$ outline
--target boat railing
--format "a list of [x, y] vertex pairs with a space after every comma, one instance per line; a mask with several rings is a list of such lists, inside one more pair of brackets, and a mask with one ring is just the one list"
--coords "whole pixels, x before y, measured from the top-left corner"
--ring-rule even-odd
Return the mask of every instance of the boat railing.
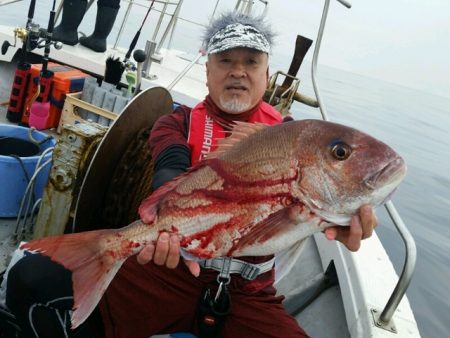
[[[63, 8], [64, 0], [61, 0], [58, 5], [57, 9], [55, 13], [54, 23], [56, 24], [57, 21], [62, 12]], [[90, 8], [95, 0], [89, 0], [87, 4], [86, 11], [87, 12]]]
[[13, 3], [18, 2], [23, 0], [0, 0], [0, 7], [3, 6]]
[[[373, 316], [375, 325], [389, 331], [395, 331], [395, 327], [392, 322], [392, 318], [401, 300], [405, 294], [413, 275], [416, 262], [416, 247], [415, 242], [391, 200], [385, 203], [385, 207], [390, 217], [401, 237], [405, 246], [405, 262], [399, 279], [390, 297], [381, 313], [376, 309], [371, 309]], [[317, 63], [327, 17], [330, 3], [330, 0], [325, 0], [324, 6], [320, 23], [313, 56], [312, 67], [312, 79], [313, 87], [316, 99], [309, 98], [311, 107], [316, 102], [320, 110], [323, 120], [329, 120], [325, 105], [323, 101], [317, 79]], [[336, 0], [348, 8], [351, 8], [351, 3], [345, 0]]]
[[[179, 13], [183, 0], [155, 0], [155, 4], [163, 4], [161, 9], [154, 7], [152, 10], [160, 13], [158, 21], [150, 39], [151, 41], [155, 41], [161, 29], [164, 18], [169, 17], [169, 21], [160, 39], [157, 44], [159, 48], [155, 51], [158, 52], [166, 40], [169, 33], [173, 33], [176, 23], [179, 18]], [[120, 24], [119, 30], [114, 42], [113, 48], [117, 49], [130, 15], [133, 6], [139, 6], [147, 8], [149, 5], [133, 0], [123, 0], [128, 3], [126, 7], [125, 13]], [[56, 11], [55, 23], [61, 14], [63, 6], [64, 0], [61, 0]], [[88, 2], [86, 12], [90, 9], [95, 0], [89, 0]], [[196, 24], [194, 21], [190, 23]]]
[[[234, 11], [242, 13], [246, 14], [249, 14], [253, 12], [254, 2], [253, 0], [238, 0], [236, 3]], [[265, 6], [263, 14], [267, 11], [268, 7], [268, 1], [264, 0], [259, 0], [259, 2], [263, 4]], [[219, 2], [218, 0], [216, 6], [216, 7]]]
[[[170, 49], [173, 35], [179, 20], [198, 26], [204, 26], [199, 23], [180, 16], [180, 11], [184, 0], [156, 0], [155, 3], [162, 4], [162, 8], [151, 8], [156, 12], [160, 13], [156, 26], [147, 41], [156, 44], [156, 48], [154, 48], [154, 53], [149, 56], [160, 62], [161, 58], [157, 56], [169, 36], [168, 48]], [[118, 45], [128, 21], [131, 10], [133, 6], [140, 6], [148, 8], [148, 5], [140, 3], [134, 0], [127, 0], [128, 3], [125, 14], [120, 25], [119, 31], [116, 37], [113, 48], [117, 49]], [[251, 0], [237, 0], [234, 10], [243, 13], [249, 13], [254, 11], [255, 1]], [[215, 16], [220, 0], [216, 0], [211, 18]], [[267, 9], [268, 1], [262, 0], [257, 0], [264, 5], [263, 15]], [[163, 23], [166, 18], [169, 20], [163, 31]], [[90, 4], [95, 0], [90, 0], [89, 3]], [[157, 39], [160, 34], [159, 40]]]

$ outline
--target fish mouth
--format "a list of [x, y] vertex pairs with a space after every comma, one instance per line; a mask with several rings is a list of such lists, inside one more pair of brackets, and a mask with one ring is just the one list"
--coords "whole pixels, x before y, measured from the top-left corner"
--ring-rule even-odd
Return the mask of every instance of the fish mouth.
[[379, 187], [401, 181], [401, 179], [405, 176], [406, 172], [406, 164], [402, 158], [398, 157], [388, 163], [374, 174], [372, 174], [364, 179], [364, 184], [368, 187], [372, 189], [376, 189]]

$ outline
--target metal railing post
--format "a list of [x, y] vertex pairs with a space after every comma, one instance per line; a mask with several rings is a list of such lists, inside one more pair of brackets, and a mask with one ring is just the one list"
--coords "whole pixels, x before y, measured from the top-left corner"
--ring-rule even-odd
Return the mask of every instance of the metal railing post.
[[313, 87], [319, 107], [323, 120], [328, 121], [329, 119], [325, 106], [320, 93], [320, 90], [317, 79], [317, 70], [318, 58], [325, 27], [329, 8], [330, 0], [325, 0], [323, 11], [320, 23], [318, 33], [314, 50], [312, 64], [312, 81]]
[[113, 47], [113, 49], [117, 49], [118, 43], [122, 35], [131, 10], [134, 0], [129, 0], [129, 2], [123, 19]]
[[151, 39], [151, 41], [156, 41], [157, 36], [159, 32], [159, 30], [161, 26], [163, 18], [167, 11], [168, 2], [166, 1], [164, 4], [162, 9], [157, 23], [154, 31], [153, 36]]
[[183, 2], [183, 0], [180, 0], [173, 14], [172, 13], [172, 17], [169, 22], [157, 47], [156, 53], [160, 53], [160, 51], [166, 39], [168, 34], [171, 29], [175, 29], [175, 23], [177, 18], [178, 18], [181, 6]]
[[379, 321], [385, 324], [389, 323], [392, 318], [394, 313], [405, 293], [411, 281], [415, 268], [417, 252], [415, 242], [412, 236], [405, 225], [396, 209], [391, 201], [385, 202], [385, 208], [387, 209], [388, 213], [396, 227], [405, 245], [405, 262], [398, 282], [385, 307], [379, 317]]
[[[385, 328], [389, 326], [395, 327], [391, 323], [392, 318], [411, 281], [415, 267], [417, 252], [415, 242], [392, 202], [393, 201], [389, 201], [384, 204], [390, 217], [401, 237], [405, 245], [405, 262], [400, 276], [396, 286], [380, 315], [375, 318], [377, 326]], [[317, 70], [318, 58], [329, 8], [330, 0], [325, 0], [322, 16], [319, 28], [313, 56], [312, 67], [312, 81], [315, 94], [323, 120], [329, 121], [329, 118], [324, 103], [321, 97], [320, 90], [317, 79]], [[351, 8], [351, 3], [346, 0], [336, 0], [348, 8]], [[392, 331], [392, 328], [387, 328]]]

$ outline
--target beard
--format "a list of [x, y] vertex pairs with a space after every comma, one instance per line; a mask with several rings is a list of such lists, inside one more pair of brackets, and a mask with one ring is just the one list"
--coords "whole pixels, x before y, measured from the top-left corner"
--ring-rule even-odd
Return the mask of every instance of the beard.
[[239, 100], [239, 98], [235, 97], [231, 98], [233, 99], [226, 100], [222, 97], [220, 97], [220, 105], [225, 112], [232, 114], [236, 114], [244, 112], [250, 109], [250, 103], [248, 100], [247, 102]]

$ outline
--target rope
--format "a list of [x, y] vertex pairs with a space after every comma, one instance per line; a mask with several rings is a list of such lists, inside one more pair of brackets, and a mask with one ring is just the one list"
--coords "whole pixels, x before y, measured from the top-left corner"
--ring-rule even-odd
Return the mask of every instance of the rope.
[[111, 178], [111, 183], [105, 197], [104, 206], [102, 214], [102, 224], [114, 227], [121, 227], [139, 218], [137, 211], [142, 200], [150, 194], [151, 190], [151, 183], [153, 172], [153, 168], [150, 151], [147, 143], [150, 132], [150, 128], [146, 128], [141, 130], [128, 146]]

